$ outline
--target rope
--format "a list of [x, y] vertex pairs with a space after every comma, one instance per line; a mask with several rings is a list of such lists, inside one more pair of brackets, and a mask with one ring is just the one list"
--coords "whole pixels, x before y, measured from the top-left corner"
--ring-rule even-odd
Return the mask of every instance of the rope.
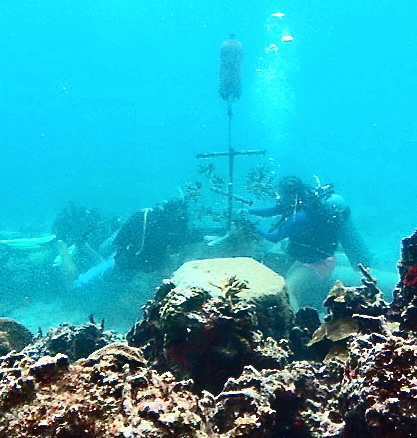
[[232, 125], [232, 101], [228, 100], [227, 112], [228, 118], [228, 144], [229, 166], [229, 173], [228, 196], [228, 212], [227, 225], [226, 229], [228, 233], [231, 229], [232, 218], [233, 210], [233, 184], [234, 162], [234, 151], [232, 147], [232, 139], [231, 135]]
[[134, 255], [140, 255], [144, 249], [146, 232], [148, 212], [152, 210], [149, 208], [145, 208], [144, 211], [143, 225], [142, 232], [142, 236], [141, 245], [139, 251]]

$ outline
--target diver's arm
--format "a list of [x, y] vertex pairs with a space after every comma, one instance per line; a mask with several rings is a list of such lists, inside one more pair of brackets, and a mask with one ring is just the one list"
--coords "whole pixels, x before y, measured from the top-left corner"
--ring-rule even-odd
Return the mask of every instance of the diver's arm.
[[266, 218], [276, 216], [282, 214], [282, 209], [280, 204], [278, 204], [272, 207], [248, 209], [248, 213], [251, 215], [262, 217]]
[[269, 241], [273, 243], [276, 243], [286, 238], [285, 232], [281, 229], [270, 233], [257, 228], [256, 231], [258, 235]]
[[303, 229], [307, 224], [307, 214], [302, 211], [296, 213], [292, 215], [282, 222], [277, 230], [273, 232], [269, 233], [259, 229], [257, 229], [257, 233], [262, 237], [271, 242], [275, 243], [292, 236], [290, 235], [296, 234], [298, 230]]

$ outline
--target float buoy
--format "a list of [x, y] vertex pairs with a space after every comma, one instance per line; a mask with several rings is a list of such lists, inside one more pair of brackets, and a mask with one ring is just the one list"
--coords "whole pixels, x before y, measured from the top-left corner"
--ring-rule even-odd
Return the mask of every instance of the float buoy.
[[231, 34], [229, 38], [222, 43], [220, 50], [220, 61], [219, 84], [219, 94], [222, 99], [229, 102], [235, 101], [239, 99], [241, 92], [241, 76], [242, 54], [242, 44], [236, 39], [234, 34]]

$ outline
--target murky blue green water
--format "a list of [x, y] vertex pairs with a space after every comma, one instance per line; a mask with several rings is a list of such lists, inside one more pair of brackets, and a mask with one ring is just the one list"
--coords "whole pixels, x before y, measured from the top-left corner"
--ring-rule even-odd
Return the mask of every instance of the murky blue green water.
[[[238, 157], [235, 174], [237, 189], [250, 168], [267, 160], [279, 175], [297, 174], [312, 185], [316, 174], [323, 183], [333, 183], [352, 208], [354, 220], [377, 257], [377, 267], [388, 284], [394, 284], [401, 239], [417, 227], [417, 212], [415, 175], [417, 100], [417, 31], [415, 24], [417, 5], [409, 1], [376, 1], [330, 2], [322, 0], [300, 1], [179, 1], [51, 0], [27, 1], [3, 0], [0, 6], [0, 117], [0, 229], [3, 238], [37, 236], [49, 233], [56, 214], [70, 202], [125, 217], [138, 210], [177, 196], [180, 188], [199, 178], [195, 155], [202, 152], [221, 151], [227, 147], [226, 105], [218, 96], [219, 45], [232, 31], [243, 44], [242, 96], [234, 106], [232, 137], [235, 149], [266, 149], [266, 157]], [[77, 323], [85, 317], [77, 309], [73, 313], [62, 303], [81, 298], [63, 298], [50, 278], [31, 276], [31, 259], [25, 256], [21, 263], [22, 279], [10, 277], [5, 256], [0, 273], [3, 315], [19, 318], [32, 328], [66, 318]], [[219, 159], [218, 170], [226, 176], [226, 164]], [[127, 293], [125, 307], [133, 306]], [[92, 301], [100, 302], [100, 293]]]

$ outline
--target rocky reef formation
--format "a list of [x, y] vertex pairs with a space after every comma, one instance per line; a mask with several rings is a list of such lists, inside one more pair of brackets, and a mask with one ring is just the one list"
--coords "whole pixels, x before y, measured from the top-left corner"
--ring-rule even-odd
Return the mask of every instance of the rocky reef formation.
[[169, 374], [159, 375], [145, 366], [145, 362], [139, 350], [118, 344], [113, 344], [85, 360], [69, 365], [67, 356], [63, 355], [41, 358], [37, 362], [22, 355], [10, 355], [3, 358], [1, 365], [3, 375], [0, 393], [0, 403], [2, 414], [0, 421], [0, 437], [21, 438], [37, 436], [56, 437], [126, 437], [140, 436], [157, 437], [180, 436], [188, 437], [209, 436], [204, 433], [205, 423], [198, 397], [187, 390], [187, 382], [178, 382]]
[[75, 326], [64, 323], [55, 328], [51, 328], [45, 336], [38, 335], [34, 342], [26, 347], [23, 351], [23, 353], [35, 359], [38, 359], [46, 355], [55, 355], [59, 353], [67, 355], [72, 362], [85, 357], [108, 344], [124, 339], [122, 336], [108, 331], [104, 331], [104, 323], [96, 324], [91, 316], [91, 322], [79, 326]]
[[346, 436], [371, 438], [408, 437], [415, 436], [417, 420], [417, 356], [416, 339], [406, 339], [402, 337], [392, 336], [385, 337], [371, 335], [357, 338], [352, 344], [349, 360], [345, 368], [343, 381], [339, 397], [340, 408], [346, 413], [344, 417], [345, 423], [344, 432]]
[[33, 336], [29, 330], [21, 324], [14, 320], [9, 318], [0, 318], [0, 355], [4, 355], [12, 351], [20, 352], [24, 347], [28, 345], [32, 342]]
[[187, 263], [174, 274], [171, 281], [167, 282], [158, 289], [154, 300], [148, 303], [144, 309], [144, 318], [134, 326], [127, 336], [130, 345], [143, 348], [145, 356], [154, 367], [161, 372], [169, 370], [178, 378], [191, 378], [194, 382], [196, 392], [206, 389], [218, 394], [228, 377], [239, 376], [245, 365], [251, 364], [260, 368], [268, 367], [279, 368], [289, 355], [285, 346], [280, 346], [277, 342], [288, 334], [293, 315], [290, 309], [283, 279], [252, 259], [238, 258], [195, 261]]
[[376, 280], [372, 277], [367, 269], [360, 265], [363, 276], [362, 281], [363, 285], [358, 287], [345, 287], [339, 280], [330, 291], [323, 305], [327, 309], [328, 313], [320, 326], [313, 334], [308, 346], [315, 350], [318, 357], [327, 361], [336, 356], [343, 360], [347, 360], [349, 349], [349, 342], [360, 334], [374, 333], [387, 334], [387, 322], [384, 316], [388, 309], [388, 304], [384, 301], [382, 292], [378, 289]]
[[321, 366], [304, 361], [298, 361], [287, 365], [283, 370], [275, 370], [265, 369], [258, 371], [249, 366], [244, 369], [242, 375], [237, 379], [229, 379], [224, 387], [223, 391], [217, 396], [213, 419], [215, 429], [220, 437], [236, 437], [241, 436], [257, 438], [266, 437], [286, 437], [337, 436], [324, 434], [331, 432], [340, 431], [343, 426], [343, 420], [338, 408], [336, 395], [339, 388], [341, 368]]
[[[285, 287], [262, 290], [269, 298], [263, 301], [260, 285], [245, 271], [222, 277], [225, 261], [211, 267], [199, 262], [187, 266], [159, 287], [153, 300], [145, 306], [143, 319], [128, 333], [129, 344], [114, 342], [97, 349], [99, 342], [90, 347], [96, 350], [84, 358], [71, 362], [76, 357], [63, 354], [30, 357], [25, 352], [8, 354], [0, 358], [0, 437], [155, 437], [231, 438], [236, 437], [261, 438], [403, 438], [415, 436], [417, 420], [417, 338], [413, 316], [417, 293], [414, 271], [417, 264], [417, 233], [403, 241], [403, 255], [399, 265], [401, 277], [393, 303], [387, 307], [370, 272], [362, 268], [363, 285], [352, 289], [337, 282], [326, 300], [328, 315], [321, 324], [314, 309], [301, 309], [294, 318], [286, 303]], [[271, 315], [281, 315], [280, 324], [270, 322]], [[186, 269], [200, 273], [191, 280]]]
[[413, 235], [404, 239], [402, 245], [402, 256], [398, 265], [400, 276], [400, 281], [394, 292], [394, 299], [391, 305], [390, 314], [391, 319], [400, 323], [400, 330], [417, 332], [417, 229]]

